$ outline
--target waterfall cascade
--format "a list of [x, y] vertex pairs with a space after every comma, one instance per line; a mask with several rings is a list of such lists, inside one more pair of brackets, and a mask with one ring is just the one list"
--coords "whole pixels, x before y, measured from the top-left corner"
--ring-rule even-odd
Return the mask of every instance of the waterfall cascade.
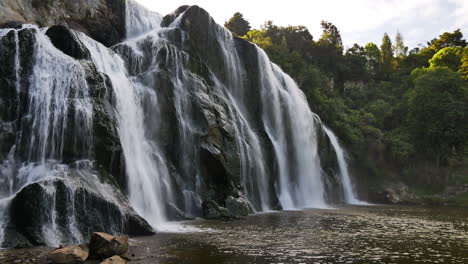
[[[318, 132], [324, 130], [336, 155], [341, 185], [336, 190], [344, 190], [345, 203], [360, 204], [353, 191], [344, 153], [332, 131], [322, 125], [319, 119], [310, 109], [304, 95], [292, 79], [268, 59], [267, 55], [256, 46], [234, 37], [226, 30], [214, 22], [205, 11], [198, 7], [186, 7], [167, 24], [159, 14], [148, 11], [133, 1], [129, 0], [126, 7], [126, 24], [127, 40], [110, 48], [106, 47], [82, 33], [72, 32], [73, 40], [85, 55], [79, 59], [54, 46], [46, 29], [27, 26], [20, 29], [0, 29], [0, 57], [13, 53], [11, 64], [14, 93], [19, 106], [10, 119], [0, 115], [3, 132], [8, 125], [15, 138], [0, 166], [0, 229], [8, 230], [18, 198], [37, 182], [50, 199], [38, 235], [44, 240], [32, 242], [54, 245], [69, 242], [79, 242], [86, 238], [91, 230], [83, 229], [86, 221], [76, 213], [102, 205], [100, 201], [116, 207], [107, 214], [124, 215], [113, 222], [106, 218], [97, 224], [114, 223], [106, 229], [113, 232], [130, 231], [137, 221], [130, 206], [156, 230], [163, 230], [168, 221], [206, 215], [231, 215], [282, 209], [324, 208], [328, 206], [319, 151]], [[34, 44], [32, 60], [28, 61], [21, 52], [26, 32]], [[83, 190], [95, 197], [83, 205], [77, 200]], [[57, 177], [64, 183], [67, 199], [61, 200], [62, 187], [55, 181]], [[122, 182], [115, 168], [121, 158]], [[60, 204], [64, 202], [71, 204], [64, 214]], [[113, 120], [118, 139], [111, 137]], [[8, 234], [0, 231], [0, 242]], [[14, 45], [6, 46], [12, 40]]]

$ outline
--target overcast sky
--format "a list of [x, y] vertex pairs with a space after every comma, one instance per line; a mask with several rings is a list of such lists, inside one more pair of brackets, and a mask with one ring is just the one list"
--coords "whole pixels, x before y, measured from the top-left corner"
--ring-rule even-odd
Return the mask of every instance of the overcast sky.
[[436, 37], [442, 33], [460, 28], [466, 39], [468, 35], [468, 0], [289, 0], [285, 1], [259, 0], [233, 0], [227, 1], [216, 0], [136, 0], [150, 9], [165, 15], [171, 12], [181, 5], [198, 5], [204, 8], [213, 16], [217, 23], [222, 24], [236, 12], [241, 12], [255, 29], [268, 20], [272, 20], [276, 25], [306, 25], [316, 40], [321, 36], [320, 21], [326, 20], [336, 25], [341, 33], [345, 46], [349, 47], [356, 43], [363, 45], [370, 41], [380, 45], [383, 34], [387, 32], [393, 40], [398, 29], [402, 33], [406, 44], [411, 49]]

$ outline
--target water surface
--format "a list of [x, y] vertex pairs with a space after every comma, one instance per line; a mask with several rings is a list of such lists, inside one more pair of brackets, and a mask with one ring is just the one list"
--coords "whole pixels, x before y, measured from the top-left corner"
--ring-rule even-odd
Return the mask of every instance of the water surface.
[[[185, 233], [167, 233], [149, 237], [133, 238], [128, 256], [132, 263], [159, 263], [166, 264], [197, 263], [211, 264], [264, 263], [393, 263], [397, 264], [418, 263], [468, 263], [468, 208], [439, 208], [392, 206], [349, 206], [331, 210], [312, 209], [308, 210], [258, 214], [239, 221], [216, 221], [198, 220], [187, 223], [203, 230], [203, 232]], [[16, 251], [0, 251], [0, 261], [5, 260]], [[36, 263], [40, 263], [36, 253]], [[42, 252], [45, 250], [33, 249]]]

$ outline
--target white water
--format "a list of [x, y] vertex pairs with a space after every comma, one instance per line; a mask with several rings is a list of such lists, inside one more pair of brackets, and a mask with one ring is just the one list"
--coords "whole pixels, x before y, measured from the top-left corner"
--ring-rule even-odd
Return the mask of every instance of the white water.
[[[54, 47], [47, 36], [36, 27], [28, 25], [27, 28], [35, 31], [35, 42], [33, 55], [34, 63], [29, 79], [30, 87], [21, 87], [20, 76], [21, 71], [20, 60], [18, 30], [13, 30], [16, 56], [14, 60], [15, 86], [18, 101], [20, 89], [28, 91], [29, 99], [27, 112], [22, 121], [23, 131], [19, 131], [19, 135], [7, 158], [0, 165], [0, 244], [3, 237], [3, 231], [8, 219], [8, 207], [14, 196], [26, 185], [53, 177], [56, 173], [57, 164], [61, 159], [65, 147], [72, 148], [75, 154], [81, 158], [90, 158], [92, 149], [92, 120], [93, 110], [83, 69], [80, 64]], [[51, 245], [57, 245], [62, 242], [60, 234], [47, 228], [55, 226], [55, 209], [52, 205], [48, 222], [43, 230], [44, 240]], [[27, 158], [19, 164], [16, 160], [15, 155], [21, 146], [25, 147]], [[5, 37], [7, 32], [13, 29], [0, 30], [0, 37]], [[65, 131], [73, 124], [73, 133], [66, 135]], [[73, 106], [74, 116], [70, 117], [69, 112]], [[60, 167], [66, 170], [68, 166], [62, 165]], [[50, 233], [55, 233], [53, 238]]]
[[[147, 138], [145, 134], [146, 128], [143, 120], [144, 116], [138, 92], [139, 89], [147, 89], [140, 84], [132, 82], [129, 78], [127, 71], [121, 58], [112, 51], [82, 34], [81, 39], [90, 51], [94, 62], [100, 72], [107, 74], [112, 82], [113, 90], [117, 99], [116, 106], [116, 114], [118, 118], [118, 129], [120, 138], [124, 152], [128, 183], [129, 200], [137, 212], [145, 218], [154, 228], [158, 229], [160, 225], [166, 222], [164, 207], [164, 202], [170, 199], [171, 193], [170, 180], [167, 168], [165, 166], [165, 162], [156, 145]], [[163, 197], [163, 191], [168, 194]]]
[[327, 135], [334, 149], [338, 163], [340, 172], [340, 178], [342, 181], [346, 203], [350, 204], [359, 205], [364, 205], [368, 203], [359, 200], [356, 196], [352, 185], [350, 176], [348, 170], [348, 166], [345, 157], [344, 151], [341, 147], [336, 136], [330, 129], [323, 125], [323, 130]]
[[223, 47], [224, 63], [226, 78], [226, 85], [223, 84], [213, 76], [218, 89], [223, 89], [225, 94], [227, 106], [235, 120], [233, 124], [236, 136], [237, 146], [239, 148], [241, 164], [241, 175], [243, 187], [253, 207], [259, 211], [270, 211], [272, 203], [269, 196], [270, 192], [267, 173], [265, 167], [265, 156], [262, 149], [258, 135], [252, 128], [248, 111], [244, 101], [246, 96], [246, 89], [243, 82], [247, 77], [240, 60], [239, 56], [237, 52], [232, 34], [223, 28], [219, 27], [219, 31], [217, 35], [219, 44]]
[[308, 105], [304, 95], [297, 86], [295, 82], [278, 67], [271, 63], [263, 50], [258, 49], [260, 80], [262, 88], [263, 120], [265, 128], [274, 147], [279, 171], [279, 183], [276, 187], [281, 204], [284, 209], [312, 208], [326, 208], [320, 163], [317, 146], [317, 126], [315, 117]]
[[159, 29], [163, 17], [159, 14], [151, 11], [141, 6], [140, 4], [133, 0], [126, 0], [126, 35], [127, 39], [137, 37], [148, 32], [152, 30]]

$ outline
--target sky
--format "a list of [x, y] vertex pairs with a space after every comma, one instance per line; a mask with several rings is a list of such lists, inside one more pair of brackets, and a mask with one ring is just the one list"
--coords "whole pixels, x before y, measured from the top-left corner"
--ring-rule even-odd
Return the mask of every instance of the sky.
[[265, 21], [272, 20], [274, 24], [283, 26], [292, 25], [304, 25], [309, 29], [315, 40], [319, 39], [321, 34], [320, 21], [324, 20], [334, 23], [340, 31], [345, 47], [351, 47], [355, 42], [363, 46], [370, 41], [380, 45], [384, 32], [387, 32], [393, 40], [397, 31], [402, 33], [405, 44], [411, 49], [432, 39], [438, 37], [441, 33], [451, 31], [460, 28], [464, 35], [465, 39], [468, 38], [468, 0], [289, 0], [285, 1], [259, 0], [235, 0], [231, 1], [211, 0], [136, 0], [146, 7], [163, 15], [170, 13], [181, 5], [197, 5], [208, 11], [218, 24], [223, 24], [236, 12], [241, 12], [251, 24], [252, 28], [259, 28]]

